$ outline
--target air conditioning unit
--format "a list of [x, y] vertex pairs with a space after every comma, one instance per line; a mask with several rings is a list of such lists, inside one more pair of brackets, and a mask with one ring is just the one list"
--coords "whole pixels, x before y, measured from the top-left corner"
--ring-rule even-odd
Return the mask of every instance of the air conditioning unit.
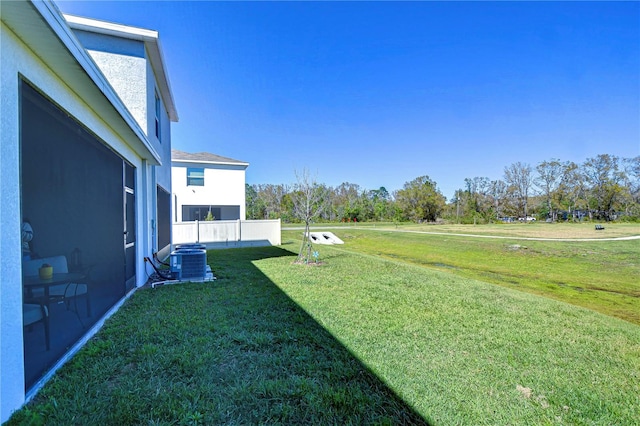
[[207, 273], [206, 254], [206, 250], [198, 249], [181, 249], [172, 252], [170, 256], [170, 270], [175, 279], [182, 280], [196, 279], [197, 280], [204, 280]]
[[205, 250], [206, 248], [207, 247], [203, 244], [195, 243], [187, 243], [183, 244], [179, 244], [175, 246], [175, 250], [178, 251], [192, 249], [200, 249]]

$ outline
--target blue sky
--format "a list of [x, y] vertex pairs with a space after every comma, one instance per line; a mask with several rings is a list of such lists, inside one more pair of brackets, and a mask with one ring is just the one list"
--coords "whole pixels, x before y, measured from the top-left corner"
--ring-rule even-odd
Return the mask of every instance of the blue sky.
[[172, 147], [189, 152], [206, 151], [248, 162], [247, 183], [295, 183], [294, 171], [306, 168], [317, 181], [334, 187], [345, 181], [370, 190], [383, 186], [392, 192], [418, 176], [429, 175], [447, 198], [464, 185], [464, 179], [479, 176], [500, 179], [506, 166], [519, 161], [534, 166], [552, 158], [579, 163], [604, 152], [626, 158], [640, 155], [640, 2], [247, 2], [169, 1], [139, 2], [110, 1], [56, 2], [62, 12], [158, 30], [180, 119], [172, 128]]

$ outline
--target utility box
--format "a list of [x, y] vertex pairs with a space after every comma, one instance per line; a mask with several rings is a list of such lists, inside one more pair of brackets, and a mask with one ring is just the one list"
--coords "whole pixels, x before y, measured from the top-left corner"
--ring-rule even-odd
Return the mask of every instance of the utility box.
[[206, 250], [198, 249], [181, 249], [172, 252], [170, 256], [170, 270], [175, 279], [182, 280], [194, 279], [199, 280], [204, 280], [207, 273], [206, 254]]

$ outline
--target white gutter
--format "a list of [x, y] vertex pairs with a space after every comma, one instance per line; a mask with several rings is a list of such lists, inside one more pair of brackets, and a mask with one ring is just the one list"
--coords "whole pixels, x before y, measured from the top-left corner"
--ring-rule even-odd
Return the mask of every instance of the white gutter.
[[245, 168], [249, 166], [249, 163], [241, 162], [234, 162], [214, 161], [192, 160], [172, 160], [172, 166], [176, 166], [180, 163], [201, 164], [221, 165], [238, 166], [244, 166]]

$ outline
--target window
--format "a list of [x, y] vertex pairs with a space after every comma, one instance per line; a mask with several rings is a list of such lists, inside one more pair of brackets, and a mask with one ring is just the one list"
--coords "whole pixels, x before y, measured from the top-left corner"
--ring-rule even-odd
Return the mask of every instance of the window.
[[187, 186], [204, 186], [204, 168], [187, 168]]
[[160, 98], [156, 90], [155, 95], [155, 134], [159, 141], [161, 141], [161, 123], [160, 119], [161, 115], [161, 105]]
[[211, 212], [212, 220], [235, 220], [240, 219], [240, 206], [206, 205], [182, 205], [182, 221], [186, 222], [198, 220], [199, 221], [205, 221]]

